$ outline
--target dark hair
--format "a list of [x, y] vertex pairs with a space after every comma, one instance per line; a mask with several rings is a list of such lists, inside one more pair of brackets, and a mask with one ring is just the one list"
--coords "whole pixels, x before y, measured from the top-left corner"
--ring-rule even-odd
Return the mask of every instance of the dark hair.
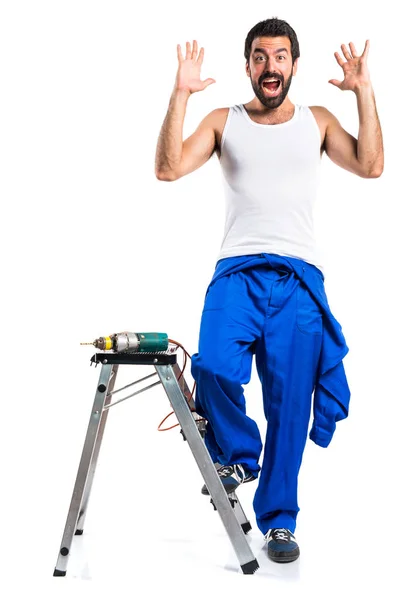
[[300, 55], [299, 44], [296, 33], [290, 25], [285, 21], [274, 17], [257, 23], [248, 33], [245, 42], [244, 57], [249, 64], [252, 42], [257, 37], [272, 37], [287, 36], [291, 43], [292, 65]]

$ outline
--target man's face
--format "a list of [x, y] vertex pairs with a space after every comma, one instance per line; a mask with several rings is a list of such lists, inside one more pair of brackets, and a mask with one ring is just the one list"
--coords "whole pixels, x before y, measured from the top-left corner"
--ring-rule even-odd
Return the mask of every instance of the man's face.
[[[258, 37], [253, 40], [249, 61], [246, 65], [246, 71], [251, 80], [252, 87], [257, 97], [264, 106], [271, 109], [279, 107], [285, 99], [291, 84], [292, 76], [296, 74], [297, 68], [297, 59], [292, 66], [291, 47], [291, 43], [288, 37]], [[273, 77], [278, 79], [279, 84], [264, 82]]]

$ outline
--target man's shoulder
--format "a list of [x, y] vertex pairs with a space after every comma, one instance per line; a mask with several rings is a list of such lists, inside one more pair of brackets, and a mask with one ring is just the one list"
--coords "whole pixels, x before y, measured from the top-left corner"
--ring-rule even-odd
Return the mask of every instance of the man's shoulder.
[[228, 115], [230, 108], [231, 107], [221, 107], [219, 108], [215, 108], [210, 114], [215, 121], [221, 121], [225, 119]]
[[223, 117], [227, 115], [230, 109], [230, 107], [219, 107], [221, 108], [216, 108], [211, 111], [207, 116], [208, 117], [216, 118]]
[[312, 112], [317, 120], [325, 125], [327, 125], [329, 122], [333, 117], [332, 113], [325, 107], [323, 106], [309, 106], [309, 108]]
[[229, 107], [222, 107], [212, 110], [205, 118], [206, 124], [210, 126], [218, 135], [222, 132], [226, 122], [228, 115], [229, 111]]

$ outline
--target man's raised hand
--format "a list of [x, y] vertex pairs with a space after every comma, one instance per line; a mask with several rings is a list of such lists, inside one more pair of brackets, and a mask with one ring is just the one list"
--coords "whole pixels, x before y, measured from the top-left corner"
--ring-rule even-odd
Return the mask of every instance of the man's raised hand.
[[187, 91], [191, 94], [195, 92], [204, 90], [210, 84], [215, 83], [214, 79], [209, 78], [201, 82], [200, 73], [204, 55], [204, 49], [202, 46], [197, 57], [197, 41], [193, 39], [193, 49], [191, 52], [190, 43], [186, 41], [186, 56], [184, 59], [183, 57], [180, 44], [177, 44], [177, 52], [179, 64], [175, 85], [175, 89], [179, 91]]
[[344, 80], [340, 81], [335, 79], [329, 80], [329, 82], [342, 90], [348, 90], [355, 91], [359, 88], [364, 86], [371, 85], [370, 76], [367, 64], [367, 59], [370, 45], [370, 41], [366, 40], [365, 48], [362, 55], [359, 56], [352, 42], [349, 43], [351, 55], [344, 43], [341, 46], [346, 62], [344, 62], [337, 51], [334, 55], [339, 65], [342, 67], [344, 75]]

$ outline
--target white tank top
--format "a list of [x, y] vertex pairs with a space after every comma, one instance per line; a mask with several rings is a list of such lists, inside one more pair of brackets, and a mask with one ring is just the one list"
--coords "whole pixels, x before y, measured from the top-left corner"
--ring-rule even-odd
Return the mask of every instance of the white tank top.
[[222, 170], [226, 201], [224, 237], [217, 260], [228, 257], [253, 254], [264, 252], [298, 258], [314, 265], [323, 272], [322, 257], [315, 239], [313, 217], [313, 210], [319, 182], [321, 159], [320, 151], [321, 137], [318, 125], [309, 107], [296, 104], [293, 117], [285, 123], [268, 125], [257, 123], [251, 119], [243, 105], [230, 106], [222, 137], [220, 163]]

